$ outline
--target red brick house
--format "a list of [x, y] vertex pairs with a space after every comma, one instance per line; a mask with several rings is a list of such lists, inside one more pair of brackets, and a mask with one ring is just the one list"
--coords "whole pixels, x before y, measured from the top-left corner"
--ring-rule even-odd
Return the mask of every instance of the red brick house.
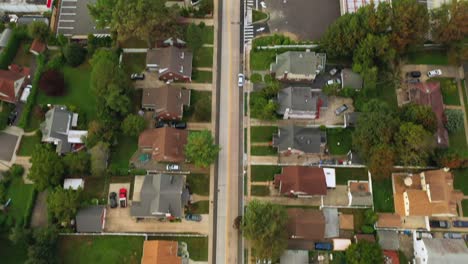
[[301, 197], [308, 197], [318, 195], [327, 195], [327, 188], [335, 188], [335, 174], [334, 169], [327, 169], [315, 167], [295, 166], [283, 167], [281, 174], [275, 175], [274, 184], [276, 188], [278, 188], [280, 194]]
[[181, 162], [185, 161], [184, 147], [187, 143], [188, 131], [186, 130], [182, 130], [170, 127], [163, 127], [165, 128], [148, 129], [142, 132], [139, 137], [138, 143], [139, 151], [143, 153], [147, 153], [151, 155], [151, 159], [156, 161], [167, 162]]
[[0, 70], [0, 100], [11, 103], [16, 103], [20, 95], [20, 92], [23, 86], [24, 82], [27, 77], [27, 75], [22, 74], [18, 72], [10, 70]]
[[190, 90], [182, 88], [176, 87], [166, 86], [158, 88], [148, 88], [143, 90], [142, 101], [142, 108], [154, 111], [154, 118], [161, 120], [181, 120], [183, 116], [183, 106], [190, 106]]
[[192, 64], [193, 54], [184, 48], [179, 48], [175, 46], [170, 46], [168, 47], [152, 49], [148, 50], [146, 60], [146, 68], [150, 71], [157, 71], [159, 79], [163, 81], [172, 81], [191, 82]]

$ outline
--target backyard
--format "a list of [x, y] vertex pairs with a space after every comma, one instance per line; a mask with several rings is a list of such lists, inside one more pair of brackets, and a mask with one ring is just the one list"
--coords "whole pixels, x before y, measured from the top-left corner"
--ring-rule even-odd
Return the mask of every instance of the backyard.
[[408, 64], [421, 64], [440, 65], [447, 65], [448, 63], [448, 59], [447, 55], [445, 51], [421, 51], [417, 52], [414, 52], [409, 54], [407, 57]]
[[251, 195], [254, 196], [268, 196], [270, 193], [269, 188], [268, 186], [258, 185], [252, 185], [251, 188]]
[[366, 169], [364, 168], [335, 168], [336, 178], [336, 184], [341, 185], [347, 185], [348, 181], [351, 180], [359, 180], [363, 181], [368, 180], [368, 174]]
[[189, 174], [186, 179], [187, 181], [187, 185], [191, 186], [190, 187], [190, 191], [198, 195], [209, 196], [210, 179], [208, 174]]
[[38, 104], [45, 105], [47, 104], [73, 106], [77, 107], [79, 112], [83, 112], [86, 116], [88, 122], [95, 119], [97, 114], [96, 111], [96, 100], [90, 86], [90, 74], [91, 68], [88, 63], [85, 63], [75, 68], [68, 66], [64, 66], [63, 71], [67, 91], [66, 95], [58, 97], [50, 97], [39, 91], [37, 101]]
[[144, 53], [123, 53], [122, 58], [122, 65], [123, 65], [126, 72], [130, 74], [133, 73], [138, 73], [144, 71], [146, 67], [146, 52]]
[[110, 162], [110, 168], [128, 169], [130, 159], [136, 151], [138, 147], [138, 140], [137, 138], [125, 136], [122, 133], [117, 139], [118, 144], [113, 148], [112, 147]]
[[83, 192], [83, 200], [90, 201], [93, 199], [98, 199], [101, 205], [102, 204], [106, 204], [107, 202], [107, 190], [108, 184], [106, 179], [105, 176], [88, 176], [85, 180], [85, 184]]
[[335, 155], [344, 155], [348, 153], [351, 149], [352, 143], [352, 130], [350, 129], [336, 128], [338, 129], [327, 129], [327, 144], [330, 154]]
[[142, 236], [60, 236], [58, 243], [58, 253], [57, 255], [63, 263], [111, 263], [132, 263], [136, 264], [141, 262], [144, 237]]
[[468, 169], [456, 169], [458, 170], [453, 170], [454, 178], [454, 188], [459, 190], [463, 192], [465, 194], [463, 195], [468, 195], [468, 176], [467, 178], [468, 173]]
[[265, 71], [269, 69], [270, 68], [270, 64], [275, 61], [276, 56], [276, 52], [272, 50], [263, 51], [260, 51], [254, 50], [250, 52], [250, 66], [251, 70], [256, 71], [254, 70], [261, 71]]
[[36, 135], [31, 135], [33, 136], [22, 136], [20, 146], [18, 152], [18, 156], [31, 156], [36, 145], [41, 143], [41, 139], [40, 137]]
[[148, 237], [149, 240], [167, 240], [183, 242], [187, 243], [188, 251], [189, 251], [190, 259], [196, 261], [207, 261], [208, 259], [208, 237], [187, 237], [177, 236], [178, 237], [163, 236], [159, 237], [155, 236], [151, 236], [153, 237]]
[[278, 127], [276, 126], [252, 126], [251, 128], [251, 132], [250, 139], [251, 143], [264, 142], [271, 142], [272, 140], [273, 134], [278, 132]]
[[258, 182], [273, 181], [274, 179], [274, 175], [277, 174], [281, 173], [282, 169], [282, 167], [281, 166], [269, 165], [251, 165], [251, 181], [254, 182]]
[[14, 59], [13, 60], [12, 64], [16, 64], [21, 66], [25, 66], [29, 67], [30, 63], [31, 65], [31, 60], [34, 59], [34, 55], [24, 48], [26, 47], [30, 47], [29, 43], [25, 43], [23, 42], [18, 49], [18, 50]]
[[390, 177], [386, 179], [381, 180], [377, 181], [375, 179], [372, 183], [374, 203], [374, 208], [376, 212], [394, 212], [393, 192], [392, 189], [392, 181]]

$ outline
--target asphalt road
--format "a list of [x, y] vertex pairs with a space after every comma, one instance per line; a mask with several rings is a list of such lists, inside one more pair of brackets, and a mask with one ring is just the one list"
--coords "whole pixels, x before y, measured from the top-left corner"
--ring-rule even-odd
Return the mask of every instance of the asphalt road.
[[217, 141], [221, 149], [216, 167], [215, 186], [216, 192], [214, 198], [214, 218], [213, 229], [214, 244], [213, 257], [214, 263], [237, 263], [242, 262], [239, 245], [241, 245], [238, 232], [233, 227], [234, 219], [238, 216], [242, 201], [242, 196], [239, 197], [242, 181], [240, 146], [240, 109], [241, 93], [237, 83], [237, 77], [240, 67], [240, 52], [241, 48], [240, 29], [241, 25], [240, 20], [241, 15], [240, 10], [240, 0], [221, 0], [218, 7], [219, 12], [218, 23], [219, 28], [218, 47], [217, 90], [219, 95], [217, 109]]

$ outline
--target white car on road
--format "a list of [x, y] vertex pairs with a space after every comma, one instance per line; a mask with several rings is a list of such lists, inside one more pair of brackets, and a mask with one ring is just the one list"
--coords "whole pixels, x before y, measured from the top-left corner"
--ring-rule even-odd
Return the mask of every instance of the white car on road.
[[240, 73], [238, 75], [238, 85], [239, 87], [243, 87], [244, 83], [244, 74]]
[[436, 70], [432, 70], [427, 73], [427, 76], [431, 78], [432, 77], [434, 77], [442, 75], [442, 73], [441, 69], [434, 69]]
[[265, 2], [263, 1], [261, 1], [260, 4], [263, 9], [266, 9], [267, 7]]

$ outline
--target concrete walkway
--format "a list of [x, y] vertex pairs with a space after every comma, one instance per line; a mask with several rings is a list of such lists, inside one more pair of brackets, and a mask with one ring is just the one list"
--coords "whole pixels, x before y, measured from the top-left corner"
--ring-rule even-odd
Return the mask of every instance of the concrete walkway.
[[189, 24], [193, 23], [197, 25], [198, 25], [203, 22], [206, 26], [213, 26], [214, 24], [214, 19], [210, 18], [200, 19], [202, 18], [184, 18], [180, 20], [180, 23], [185, 24]]
[[294, 206], [317, 206], [317, 207], [321, 205], [321, 198], [319, 197], [307, 198], [292, 198], [276, 196], [252, 196], [248, 198], [247, 197], [247, 201], [250, 201], [254, 199], [261, 201], [267, 202], [271, 202], [276, 204]]
[[195, 69], [199, 71], [212, 71], [212, 68], [210, 67], [196, 67]]
[[210, 130], [212, 129], [212, 125], [211, 122], [188, 122], [187, 125], [187, 129], [190, 130]]
[[196, 194], [192, 194], [191, 197], [192, 195], [192, 201], [193, 203], [201, 201], [205, 201], [209, 200], [209, 196], [204, 196]]

